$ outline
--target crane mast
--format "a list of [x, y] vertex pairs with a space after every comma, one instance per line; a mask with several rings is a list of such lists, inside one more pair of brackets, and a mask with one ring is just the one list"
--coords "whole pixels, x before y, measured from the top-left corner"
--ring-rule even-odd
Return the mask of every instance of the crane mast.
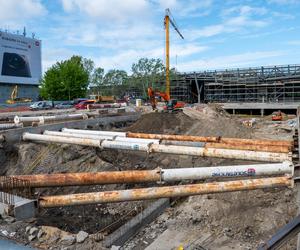
[[167, 7], [165, 14], [164, 23], [165, 27], [166, 45], [166, 90], [165, 92], [168, 99], [169, 101], [170, 99], [170, 51], [169, 44], [170, 46], [169, 33], [169, 29], [170, 23], [182, 39], [184, 39], [183, 35], [180, 32], [178, 28], [174, 19], [172, 19], [170, 10]]

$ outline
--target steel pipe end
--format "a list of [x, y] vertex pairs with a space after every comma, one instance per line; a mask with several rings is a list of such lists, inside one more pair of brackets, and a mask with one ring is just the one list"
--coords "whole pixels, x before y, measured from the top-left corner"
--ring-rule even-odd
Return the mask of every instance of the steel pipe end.
[[24, 141], [26, 141], [28, 139], [26, 138], [29, 133], [28, 132], [24, 132], [22, 135], [22, 138], [20, 138]]
[[3, 142], [5, 142], [5, 135], [0, 135], [0, 143]]
[[15, 116], [14, 118], [14, 122], [15, 124], [19, 124], [20, 123], [20, 119], [19, 116]]

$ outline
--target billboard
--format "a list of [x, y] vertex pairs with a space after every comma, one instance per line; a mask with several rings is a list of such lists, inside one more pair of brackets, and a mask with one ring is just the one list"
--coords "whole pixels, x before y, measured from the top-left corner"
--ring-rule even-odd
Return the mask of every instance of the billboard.
[[41, 41], [23, 36], [0, 31], [0, 82], [6, 83], [21, 84], [34, 84], [38, 85], [41, 77]]

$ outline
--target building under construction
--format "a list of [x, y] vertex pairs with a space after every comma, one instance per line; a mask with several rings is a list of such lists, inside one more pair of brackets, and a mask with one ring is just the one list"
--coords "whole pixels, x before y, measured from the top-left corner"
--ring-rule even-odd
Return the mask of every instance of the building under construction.
[[171, 96], [174, 98], [192, 103], [197, 102], [214, 102], [218, 103], [233, 102], [263, 102], [267, 103], [282, 102], [300, 102], [300, 65], [285, 65], [283, 66], [265, 66], [252, 68], [232, 69], [209, 71], [182, 73], [171, 83]]

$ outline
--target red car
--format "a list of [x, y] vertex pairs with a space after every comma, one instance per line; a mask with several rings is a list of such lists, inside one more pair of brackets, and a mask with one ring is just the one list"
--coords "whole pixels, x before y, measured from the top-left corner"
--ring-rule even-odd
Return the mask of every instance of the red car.
[[97, 101], [95, 100], [87, 100], [83, 101], [75, 105], [75, 108], [78, 109], [87, 109], [87, 105], [93, 104]]

